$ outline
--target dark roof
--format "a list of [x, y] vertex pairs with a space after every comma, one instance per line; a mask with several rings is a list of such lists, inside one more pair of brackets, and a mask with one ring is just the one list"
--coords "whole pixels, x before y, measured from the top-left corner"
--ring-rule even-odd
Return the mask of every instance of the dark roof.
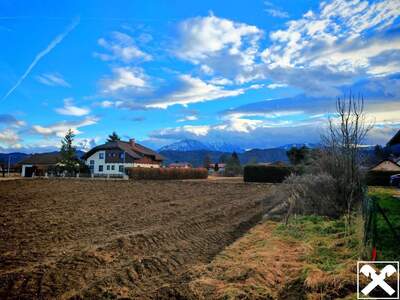
[[108, 142], [104, 144], [97, 146], [93, 148], [85, 154], [83, 155], [83, 159], [86, 159], [96, 152], [102, 150], [106, 150], [119, 149], [125, 152], [130, 156], [135, 159], [139, 159], [143, 157], [143, 155], [147, 155], [152, 156], [157, 160], [164, 160], [164, 158], [156, 152], [144, 146], [137, 143], [133, 146], [129, 142], [121, 141], [116, 141], [112, 142]]
[[[147, 155], [151, 155], [155, 156], [155, 159], [158, 160], [164, 160], [164, 157], [151, 149], [137, 143], [135, 143], [135, 145], [133, 148], [134, 151], [137, 152]], [[131, 147], [129, 143], [130, 142], [122, 142], [128, 144], [128, 147]]]
[[389, 146], [393, 146], [399, 144], [400, 144], [400, 129], [391, 139], [387, 144]]
[[58, 152], [52, 152], [50, 153], [33, 154], [19, 162], [18, 164], [20, 165], [27, 164], [35, 164], [54, 165], [60, 162], [62, 158], [61, 159], [61, 154]]

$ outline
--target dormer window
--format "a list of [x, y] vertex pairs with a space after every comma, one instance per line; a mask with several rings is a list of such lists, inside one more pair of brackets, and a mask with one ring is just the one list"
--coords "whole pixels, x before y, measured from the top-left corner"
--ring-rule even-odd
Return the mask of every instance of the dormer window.
[[101, 152], [99, 154], [99, 159], [104, 159], [104, 154], [105, 153]]

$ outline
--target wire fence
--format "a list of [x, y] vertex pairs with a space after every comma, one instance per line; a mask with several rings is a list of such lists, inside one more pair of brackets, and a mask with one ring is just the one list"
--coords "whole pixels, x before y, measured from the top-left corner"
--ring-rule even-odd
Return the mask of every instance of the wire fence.
[[382, 234], [378, 229], [378, 216], [381, 215], [384, 221], [385, 229], [388, 229], [393, 238], [393, 242], [400, 245], [400, 235], [394, 226], [390, 221], [385, 212], [382, 208], [379, 203], [379, 198], [374, 196], [370, 197], [366, 196], [363, 202], [364, 233], [364, 241], [363, 241], [365, 249], [371, 249], [371, 260], [374, 261], [377, 259], [377, 249], [382, 246], [379, 242]]

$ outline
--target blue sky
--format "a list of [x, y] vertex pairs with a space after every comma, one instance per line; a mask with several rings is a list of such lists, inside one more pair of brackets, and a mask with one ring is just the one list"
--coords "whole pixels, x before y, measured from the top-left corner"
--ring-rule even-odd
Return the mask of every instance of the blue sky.
[[376, 125], [365, 142], [369, 144], [384, 143], [400, 128], [400, 4], [399, 0], [365, 1], [233, 1], [6, 1], [0, 3], [0, 128], [0, 151], [41, 152], [56, 149], [67, 129], [72, 128], [76, 133], [76, 143], [82, 150], [103, 142], [108, 134], [115, 130], [125, 139], [133, 137], [154, 148], [186, 138], [207, 142], [224, 142], [246, 148], [267, 148], [289, 143], [317, 142], [334, 110], [335, 98], [351, 91], [364, 94], [368, 119]]

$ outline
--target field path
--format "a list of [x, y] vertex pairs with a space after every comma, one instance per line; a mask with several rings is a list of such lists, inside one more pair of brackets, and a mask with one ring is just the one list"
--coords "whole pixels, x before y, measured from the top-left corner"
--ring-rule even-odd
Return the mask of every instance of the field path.
[[265, 198], [271, 188], [267, 185], [225, 182], [219, 181], [177, 182], [160, 182], [49, 180], [20, 180], [0, 182], [0, 299], [31, 299], [128, 298], [135, 299], [180, 297], [189, 298], [184, 289], [185, 273], [192, 266], [208, 262], [218, 253], [258, 221], [262, 212], [261, 200]]

